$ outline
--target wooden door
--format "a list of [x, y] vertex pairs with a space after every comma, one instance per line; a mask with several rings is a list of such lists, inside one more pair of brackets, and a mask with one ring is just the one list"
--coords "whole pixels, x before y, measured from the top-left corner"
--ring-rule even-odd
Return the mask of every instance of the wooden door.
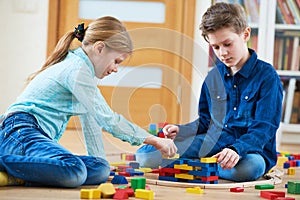
[[[173, 123], [183, 123], [189, 121], [191, 82], [192, 61], [194, 17], [195, 0], [135, 0], [135, 2], [156, 2], [163, 3], [165, 8], [164, 22], [160, 23], [124, 21], [128, 31], [132, 38], [134, 46], [134, 51], [132, 56], [121, 64], [138, 69], [159, 69], [161, 74], [161, 83], [155, 83], [157, 87], [147, 87], [147, 83], [135, 87], [122, 85], [106, 86], [98, 86], [107, 101], [114, 111], [121, 114], [128, 119], [146, 129], [150, 123], [166, 122]], [[73, 30], [76, 25], [83, 22], [87, 24], [92, 20], [79, 18], [79, 0], [51, 0], [49, 3], [49, 39], [48, 52], [51, 52], [59, 38], [68, 31]], [[68, 128], [78, 127], [78, 123], [70, 122]], [[144, 77], [137, 77], [142, 80]], [[126, 81], [126, 77], [122, 81]]]

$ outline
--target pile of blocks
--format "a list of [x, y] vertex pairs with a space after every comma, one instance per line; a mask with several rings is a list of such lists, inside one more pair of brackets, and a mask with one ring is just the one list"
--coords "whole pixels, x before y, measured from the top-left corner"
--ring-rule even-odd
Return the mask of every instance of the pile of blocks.
[[216, 184], [218, 183], [219, 175], [217, 163], [217, 158], [202, 158], [198, 160], [186, 159], [179, 158], [172, 163], [165, 167], [159, 169], [159, 180], [171, 181], [176, 182], [187, 182], [191, 183], [212, 184]]
[[134, 197], [140, 199], [153, 200], [154, 198], [154, 193], [150, 188], [146, 188], [146, 179], [142, 177], [138, 177], [140, 178], [133, 178], [132, 177], [130, 186], [126, 185], [122, 185], [115, 188], [113, 184], [111, 183], [105, 183], [101, 184], [98, 188], [94, 189], [81, 189], [80, 196], [81, 199], [96, 199], [107, 198], [120, 199], [118, 200], [125, 199], [129, 199], [129, 197]]

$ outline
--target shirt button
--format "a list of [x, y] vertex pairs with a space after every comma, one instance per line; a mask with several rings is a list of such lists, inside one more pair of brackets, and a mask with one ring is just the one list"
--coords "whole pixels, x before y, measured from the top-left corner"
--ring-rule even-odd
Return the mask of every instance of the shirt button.
[[220, 96], [217, 96], [217, 99], [220, 99]]
[[235, 107], [232, 109], [236, 111], [237, 109], [237, 107]]
[[249, 97], [247, 96], [245, 96], [246, 101]]
[[226, 129], [228, 126], [226, 123], [225, 125]]
[[238, 86], [235, 85], [232, 87], [236, 88]]

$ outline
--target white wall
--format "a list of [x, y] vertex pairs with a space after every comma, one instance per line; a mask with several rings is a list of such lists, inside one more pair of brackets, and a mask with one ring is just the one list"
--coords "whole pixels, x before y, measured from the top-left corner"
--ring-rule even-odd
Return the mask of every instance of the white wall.
[[194, 42], [193, 59], [192, 82], [192, 88], [190, 110], [190, 119], [191, 121], [197, 118], [198, 116], [198, 103], [200, 94], [201, 86], [208, 71], [208, 59], [207, 59], [209, 55], [208, 50], [209, 50], [208, 45], [208, 44], [203, 38], [201, 35], [201, 31], [199, 29], [199, 24], [200, 26], [202, 16], [207, 9], [211, 4], [211, 0], [196, 0], [195, 24], [194, 29]]
[[5, 110], [11, 104], [20, 93], [23, 88], [26, 77], [36, 70], [38, 70], [45, 60], [46, 56], [48, 17], [48, 0], [0, 0], [0, 25], [1, 29], [0, 34], [0, 54], [1, 58], [0, 67], [0, 116]]

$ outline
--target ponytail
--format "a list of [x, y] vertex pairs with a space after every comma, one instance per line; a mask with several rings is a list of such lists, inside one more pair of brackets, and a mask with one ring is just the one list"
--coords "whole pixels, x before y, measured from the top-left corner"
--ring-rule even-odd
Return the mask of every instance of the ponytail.
[[50, 56], [48, 57], [46, 61], [40, 69], [32, 74], [27, 78], [26, 83], [27, 84], [32, 80], [40, 73], [46, 69], [50, 66], [55, 64], [61, 61], [67, 56], [69, 48], [70, 48], [71, 44], [75, 37], [74, 33], [73, 31], [65, 34], [58, 42], [54, 50]]

